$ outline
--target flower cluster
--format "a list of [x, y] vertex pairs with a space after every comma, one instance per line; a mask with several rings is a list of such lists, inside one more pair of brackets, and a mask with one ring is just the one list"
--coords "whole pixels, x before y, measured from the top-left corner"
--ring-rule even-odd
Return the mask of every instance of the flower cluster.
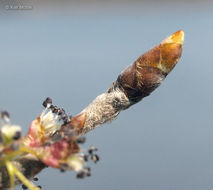
[[[80, 133], [84, 126], [86, 119], [86, 114], [80, 114], [74, 117], [67, 115], [63, 109], [53, 105], [51, 99], [47, 98], [43, 103], [44, 109], [42, 112], [31, 124], [27, 134], [23, 139], [21, 136], [21, 129], [19, 126], [10, 124], [9, 115], [7, 112], [1, 112], [1, 120], [2, 126], [0, 130], [0, 162], [2, 166], [6, 165], [11, 179], [11, 189], [14, 189], [14, 177], [19, 171], [13, 166], [12, 161], [19, 156], [29, 153], [33, 155], [48, 166], [59, 169], [63, 172], [67, 170], [73, 170], [77, 172], [77, 178], [83, 178], [91, 175], [91, 169], [85, 165], [90, 160], [95, 163], [99, 161], [99, 157], [96, 153], [98, 149], [92, 146], [88, 151], [81, 149], [79, 145], [85, 142], [85, 137], [81, 137]], [[24, 177], [23, 180], [23, 187], [26, 187], [32, 190], [36, 190], [40, 188], [36, 187]]]
[[36, 190], [41, 189], [34, 185], [27, 179], [25, 177], [21, 172], [17, 170], [17, 168], [13, 165], [12, 161], [26, 153], [25, 149], [22, 145], [23, 140], [21, 132], [21, 128], [20, 126], [11, 124], [9, 116], [9, 113], [6, 111], [1, 111], [0, 114], [0, 121], [1, 125], [0, 132], [0, 167], [6, 167], [9, 175], [10, 177], [10, 182], [11, 190], [13, 190], [15, 185], [15, 175], [21, 181], [29, 188], [32, 190]]

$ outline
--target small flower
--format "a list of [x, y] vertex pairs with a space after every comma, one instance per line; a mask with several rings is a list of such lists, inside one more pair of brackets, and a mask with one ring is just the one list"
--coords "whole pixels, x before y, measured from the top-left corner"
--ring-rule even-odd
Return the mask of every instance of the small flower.
[[32, 190], [38, 190], [38, 188], [31, 183], [21, 172], [19, 172], [13, 164], [12, 161], [16, 158], [20, 156], [25, 153], [22, 146], [22, 140], [24, 140], [20, 137], [22, 136], [21, 132], [21, 128], [20, 126], [11, 124], [9, 117], [9, 113], [5, 111], [1, 111], [3, 112], [0, 112], [0, 122], [2, 126], [1, 125], [0, 132], [0, 162], [1, 166], [5, 166], [7, 169], [8, 173], [10, 177], [11, 190], [14, 190], [15, 182], [15, 176], [27, 187]]
[[64, 110], [53, 105], [52, 106], [52, 101], [49, 97], [42, 103], [45, 108], [40, 115], [40, 116], [33, 120], [31, 124], [28, 132], [25, 138], [25, 140], [24, 144], [31, 147], [37, 147], [41, 146], [45, 142], [55, 133], [61, 129], [62, 125], [64, 125], [65, 121], [67, 121], [67, 115], [66, 115]]
[[60, 171], [73, 170], [77, 172], [77, 178], [83, 178], [91, 175], [90, 168], [85, 166], [87, 161], [88, 163], [89, 158], [96, 163], [99, 159], [98, 155], [92, 153], [98, 149], [92, 146], [88, 152], [88, 154], [84, 154], [79, 145], [85, 142], [85, 137], [78, 137], [86, 121], [86, 114], [80, 114], [74, 117], [67, 115], [63, 109], [53, 105], [51, 98], [47, 98], [43, 103], [44, 109], [40, 115], [31, 123], [29, 130], [26, 136], [22, 138], [20, 126], [11, 124], [10, 121], [8, 112], [0, 112], [0, 123], [3, 125], [0, 129], [0, 164], [6, 166], [10, 177], [11, 189], [13, 190], [15, 185], [15, 175], [23, 183], [22, 187], [23, 189], [38, 190], [41, 188], [33, 184], [18, 171], [11, 161], [20, 156], [27, 153], [32, 154], [48, 166], [62, 170]]
[[17, 148], [14, 147], [17, 147], [19, 143], [18, 140], [20, 140], [21, 136], [21, 127], [17, 125], [10, 124], [9, 113], [5, 111], [1, 111], [3, 112], [0, 112], [0, 118], [2, 126], [1, 125], [0, 134], [0, 140], [1, 150], [4, 151], [9, 151], [10, 149], [12, 150]]
[[50, 135], [54, 134], [57, 130], [59, 130], [64, 123], [63, 121], [63, 117], [66, 117], [65, 112], [64, 110], [53, 105], [52, 106], [52, 102], [51, 98], [48, 97], [43, 103], [43, 105], [45, 108], [43, 112], [41, 114], [39, 118], [40, 122], [40, 125], [44, 128], [45, 132], [45, 134]]
[[21, 130], [20, 126], [16, 125], [12, 125], [8, 124], [7, 125], [3, 125], [1, 129], [1, 133], [3, 141], [3, 144], [6, 145], [10, 143], [14, 140], [18, 140], [21, 136]]
[[83, 171], [84, 175], [82, 176], [90, 176], [91, 174], [87, 172], [86, 163], [90, 157], [92, 161], [96, 163], [100, 159], [96, 154], [92, 155], [94, 151], [97, 151], [97, 148], [93, 147], [90, 148], [91, 156], [84, 154], [79, 146], [81, 144], [85, 142], [85, 137], [80, 137], [78, 136], [82, 129], [86, 120], [86, 114], [80, 114], [74, 117], [68, 116], [63, 109], [53, 105], [51, 100], [52, 99], [48, 98], [42, 103], [45, 108], [40, 115], [31, 123], [30, 128], [24, 140], [24, 145], [29, 148], [34, 154], [38, 158], [44, 163], [48, 166], [62, 170], [60, 171], [72, 170], [76, 171], [79, 176]]

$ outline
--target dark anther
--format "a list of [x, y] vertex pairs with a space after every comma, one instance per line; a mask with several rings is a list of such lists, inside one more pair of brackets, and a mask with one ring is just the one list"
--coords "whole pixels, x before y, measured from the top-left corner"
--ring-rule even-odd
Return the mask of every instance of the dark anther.
[[89, 154], [93, 154], [93, 152], [99, 150], [95, 147], [94, 146], [90, 147], [90, 149], [88, 151]]
[[88, 171], [86, 172], [91, 172], [91, 168], [89, 167], [84, 168]]
[[5, 118], [10, 118], [10, 114], [6, 111], [2, 111], [1, 113], [0, 111], [0, 117], [4, 119]]
[[81, 179], [85, 177], [86, 176], [85, 171], [82, 171], [78, 172], [76, 177], [79, 179]]
[[84, 155], [83, 158], [86, 163], [88, 160], [88, 155]]
[[56, 114], [60, 116], [61, 112], [60, 113], [61, 108], [57, 108]]
[[91, 171], [90, 167], [86, 167], [88, 168], [85, 168], [85, 173], [88, 177], [91, 176]]
[[24, 190], [28, 189], [26, 185], [22, 184], [22, 189]]
[[19, 131], [17, 131], [13, 137], [13, 140], [19, 140], [21, 137], [21, 132]]
[[71, 115], [69, 116], [65, 115], [67, 116], [65, 116], [62, 118], [64, 123], [64, 125], [65, 125], [71, 121], [72, 120], [72, 116]]
[[55, 106], [54, 105], [50, 105], [50, 108], [51, 110], [54, 109]]
[[50, 108], [53, 113], [55, 112], [57, 108], [55, 107], [57, 106], [51, 105]]
[[42, 189], [42, 186], [40, 185], [36, 186], [40, 189]]
[[77, 139], [77, 143], [81, 144], [85, 143], [86, 139], [85, 137], [80, 137]]
[[59, 108], [58, 113], [58, 115], [64, 115], [65, 114], [65, 110], [63, 108]]
[[52, 110], [53, 113], [57, 114], [58, 113], [58, 109], [60, 109], [56, 106], [54, 106], [54, 108]]
[[42, 105], [46, 108], [48, 104], [52, 104], [52, 99], [49, 97], [47, 97], [45, 101], [44, 101]]
[[69, 116], [65, 115], [62, 117], [62, 119], [64, 123], [65, 124], [66, 124], [67, 118]]
[[60, 169], [60, 172], [64, 173], [66, 170], [62, 169]]
[[97, 163], [100, 159], [98, 155], [96, 154], [91, 156], [91, 160], [95, 163]]
[[39, 180], [38, 177], [34, 177], [33, 179], [34, 181], [38, 181]]

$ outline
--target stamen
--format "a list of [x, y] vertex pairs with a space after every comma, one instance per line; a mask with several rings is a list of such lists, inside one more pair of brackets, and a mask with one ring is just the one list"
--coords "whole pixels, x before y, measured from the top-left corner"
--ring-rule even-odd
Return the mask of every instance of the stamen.
[[91, 176], [91, 168], [89, 167], [84, 168], [86, 169], [86, 172], [88, 177]]
[[97, 163], [100, 159], [98, 155], [96, 153], [95, 155], [91, 155], [91, 160], [95, 163]]
[[10, 114], [6, 111], [2, 111], [1, 113], [0, 111], [0, 116], [2, 119], [6, 118], [10, 118]]
[[50, 108], [53, 113], [57, 110], [57, 107], [53, 105], [51, 105]]
[[38, 177], [34, 177], [33, 179], [34, 181], [38, 181], [39, 180]]
[[70, 122], [71, 122], [72, 118], [72, 115], [68, 116], [67, 114], [66, 116], [61, 119], [63, 119], [64, 125], [65, 125]]
[[13, 140], [19, 140], [21, 137], [21, 132], [19, 131], [17, 131], [13, 137]]
[[25, 185], [23, 184], [22, 184], [22, 189], [25, 190], [29, 188]]
[[91, 176], [91, 171], [90, 173], [91, 169], [88, 167], [85, 168], [78, 172], [76, 177], [79, 179], [81, 179], [88, 176], [88, 177]]
[[3, 125], [6, 123], [10, 123], [10, 114], [6, 111], [1, 111], [0, 114], [0, 118], [2, 121], [1, 120], [2, 124]]
[[99, 150], [95, 147], [93, 146], [92, 145], [88, 151], [89, 154], [93, 154], [94, 151], [98, 151]]
[[59, 115], [61, 116], [65, 114], [65, 110], [63, 108], [59, 108], [58, 112], [58, 116]]
[[83, 158], [85, 162], [88, 162], [88, 158], [89, 156], [88, 155], [84, 155]]
[[85, 172], [81, 171], [77, 173], [76, 177], [79, 179], [83, 179], [85, 176]]
[[44, 101], [42, 105], [46, 108], [47, 107], [49, 107], [52, 103], [52, 99], [49, 97], [47, 97], [45, 101]]

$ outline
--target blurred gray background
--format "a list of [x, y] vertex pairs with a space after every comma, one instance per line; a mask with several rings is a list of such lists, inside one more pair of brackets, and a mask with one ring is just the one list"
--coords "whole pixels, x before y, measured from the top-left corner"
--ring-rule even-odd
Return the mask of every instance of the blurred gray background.
[[[25, 133], [30, 123], [42, 110], [41, 102], [48, 96], [52, 97], [55, 104], [64, 108], [69, 113], [75, 115], [91, 102], [98, 95], [106, 90], [117, 77], [122, 70], [144, 52], [161, 42], [167, 36], [180, 29], [185, 30], [185, 43], [182, 57], [177, 66], [164, 82], [153, 94], [134, 106], [120, 114], [117, 120], [112, 123], [99, 128], [87, 134], [87, 142], [84, 147], [94, 145], [98, 147], [101, 160], [97, 165], [91, 163], [92, 171], [92, 176], [83, 180], [76, 179], [74, 171], [61, 174], [58, 170], [48, 168], [38, 175], [40, 180], [37, 184], [42, 186], [44, 190], [115, 190], [140, 190], [213, 190], [213, 98], [212, 77], [213, 63], [212, 59], [213, 27], [213, 3], [209, 1], [89, 1], [48, 1], [43, 3], [26, 1], [25, 5], [31, 6], [30, 10], [8, 10], [4, 7], [10, 2], [5, 0], [1, 2], [0, 19], [0, 109], [6, 109], [11, 113], [12, 121], [22, 126]], [[17, 190], [22, 188], [17, 186]]]

